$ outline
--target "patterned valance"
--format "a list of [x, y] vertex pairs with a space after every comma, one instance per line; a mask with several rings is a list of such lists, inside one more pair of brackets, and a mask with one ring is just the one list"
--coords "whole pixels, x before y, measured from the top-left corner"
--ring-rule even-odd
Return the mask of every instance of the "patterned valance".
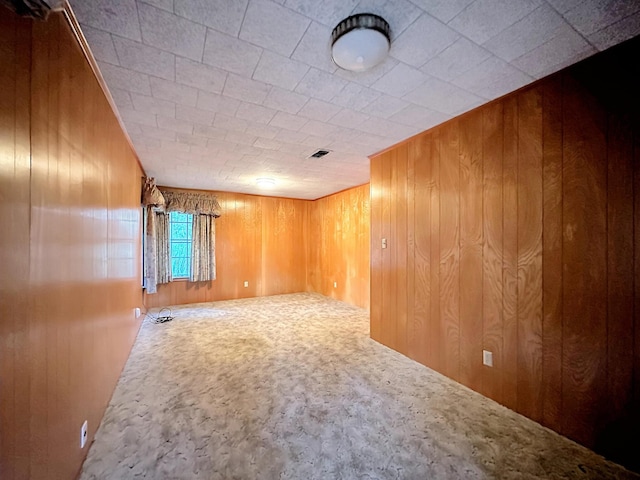
[[157, 187], [154, 178], [148, 177], [144, 179], [144, 183], [142, 189], [142, 205], [146, 207], [158, 207], [163, 208], [165, 204], [165, 200], [162, 194]]
[[165, 212], [177, 211], [192, 214], [209, 215], [218, 218], [221, 214], [221, 208], [215, 195], [205, 193], [183, 192], [161, 189], [162, 194], [165, 200]]

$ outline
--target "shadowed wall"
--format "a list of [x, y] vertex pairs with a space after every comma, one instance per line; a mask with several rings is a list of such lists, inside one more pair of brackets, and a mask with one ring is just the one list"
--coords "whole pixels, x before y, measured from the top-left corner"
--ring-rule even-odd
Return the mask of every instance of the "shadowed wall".
[[[640, 225], [640, 130], [638, 126], [637, 61], [640, 41], [633, 40], [430, 130], [372, 158], [371, 173], [372, 264], [371, 269], [371, 337], [573, 439], [614, 457], [637, 440], [624, 425], [634, 424], [633, 413], [640, 405], [640, 327], [638, 323], [640, 275], [640, 242], [636, 232]], [[482, 349], [493, 351], [493, 368], [483, 365]], [[381, 249], [381, 238], [387, 238], [389, 247]]]

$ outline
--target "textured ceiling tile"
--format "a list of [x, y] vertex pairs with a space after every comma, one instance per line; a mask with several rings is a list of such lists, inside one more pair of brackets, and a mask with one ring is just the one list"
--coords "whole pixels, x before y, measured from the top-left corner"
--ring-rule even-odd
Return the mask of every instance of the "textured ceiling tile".
[[309, 69], [309, 66], [280, 55], [265, 50], [262, 55], [253, 75], [253, 79], [260, 81], [289, 90], [293, 90]]
[[268, 0], [252, 0], [248, 6], [239, 36], [242, 39], [269, 50], [289, 57], [295, 49], [310, 23], [310, 20]]
[[235, 117], [231, 117], [220, 113], [216, 113], [214, 118], [213, 125], [215, 127], [238, 132], [245, 132], [249, 122], [247, 120]]
[[198, 90], [194, 88], [182, 85], [166, 80], [155, 77], [150, 77], [151, 88], [153, 97], [173, 102], [184, 105], [195, 107], [198, 94]]
[[390, 120], [407, 125], [421, 128], [425, 130], [441, 123], [451, 118], [451, 115], [445, 114], [416, 105], [411, 104], [390, 118]]
[[358, 0], [286, 0], [284, 4], [287, 7], [300, 13], [301, 14], [314, 19], [332, 28], [340, 21], [348, 16], [352, 10], [356, 7]]
[[513, 61], [512, 64], [528, 74], [535, 78], [541, 78], [583, 58], [595, 53], [595, 49], [590, 45], [575, 31], [571, 30], [555, 37], [543, 45]]
[[257, 138], [257, 137], [249, 135], [243, 132], [229, 131], [226, 135], [225, 140], [236, 143], [240, 145], [253, 145]]
[[471, 93], [461, 89], [453, 85], [434, 78], [432, 78], [405, 97], [405, 99], [428, 108], [447, 114], [453, 114], [470, 105], [476, 105], [483, 100], [483, 99]]
[[308, 136], [308, 134], [290, 130], [283, 129], [276, 135], [275, 139], [280, 141], [294, 144], [298, 143], [302, 143]]
[[157, 123], [159, 127], [168, 129], [177, 132], [177, 133], [192, 134], [193, 132], [194, 125], [187, 121], [182, 120], [178, 120], [173, 117], [165, 117], [157, 114]]
[[157, 126], [157, 122], [155, 113], [139, 111], [134, 110], [127, 108], [119, 108], [119, 114], [125, 123], [128, 124], [132, 122], [139, 125]]
[[429, 75], [448, 81], [452, 80], [490, 57], [490, 53], [481, 47], [465, 38], [462, 37], [424, 65], [421, 70]]
[[422, 11], [413, 4], [407, 0], [395, 0], [391, 2], [387, 0], [361, 0], [351, 14], [366, 13], [370, 13], [380, 16], [386, 20], [390, 26], [392, 41], [399, 35], [421, 15]]
[[466, 8], [470, 4], [476, 0], [412, 0], [412, 2], [434, 17], [445, 23], [447, 23]]
[[314, 120], [309, 120], [299, 131], [310, 135], [320, 136], [324, 136], [329, 135], [336, 130], [336, 126], [328, 124]]
[[325, 122], [328, 120], [341, 110], [340, 107], [330, 103], [315, 99], [310, 99], [306, 105], [300, 110], [299, 115], [307, 118]]
[[204, 24], [221, 32], [227, 33], [234, 36], [238, 35], [248, 0], [174, 0], [174, 10], [176, 14], [198, 23]]
[[303, 127], [307, 120], [284, 112], [278, 112], [270, 122], [269, 124], [273, 127], [277, 127], [296, 131]]
[[387, 118], [404, 109], [409, 103], [405, 101], [388, 95], [381, 95], [381, 96], [364, 109], [360, 110], [364, 113], [378, 117]]
[[382, 94], [367, 87], [351, 82], [345, 86], [341, 92], [332, 99], [332, 103], [339, 105], [346, 108], [350, 108], [356, 110], [361, 110], [379, 98], [380, 98]]
[[277, 87], [273, 87], [265, 99], [263, 103], [264, 106], [272, 108], [292, 114], [298, 113], [308, 100], [307, 96], [285, 90]]
[[640, 35], [640, 13], [636, 13], [620, 21], [609, 27], [603, 29], [588, 36], [588, 40], [597, 48], [601, 51], [638, 35]]
[[316, 22], [312, 22], [294, 51], [291, 57], [306, 64], [332, 73], [336, 71], [337, 67], [332, 60], [331, 55], [330, 42], [332, 29]]
[[399, 141], [410, 136], [414, 133], [415, 129], [409, 126], [401, 125], [384, 119], [372, 117], [355, 128], [362, 131], [383, 137], [391, 137]]
[[118, 37], [113, 37], [114, 44], [120, 61], [120, 65], [126, 68], [170, 80], [175, 80], [175, 57], [174, 55], [143, 44]]
[[267, 139], [273, 139], [280, 132], [280, 128], [269, 125], [258, 124], [254, 122], [250, 122], [246, 129], [246, 132], [252, 135], [260, 137]]
[[177, 141], [185, 145], [192, 146], [196, 146], [203, 147], [207, 145], [207, 138], [181, 133], [177, 133]]
[[449, 22], [450, 26], [478, 44], [482, 44], [525, 16], [539, 6], [543, 0], [477, 0]]
[[166, 129], [142, 125], [141, 128], [144, 135], [151, 138], [156, 138], [162, 140], [176, 140], [176, 134], [174, 131]]
[[562, 14], [580, 4], [583, 0], [545, 0], [550, 4], [559, 12]]
[[328, 122], [340, 126], [350, 128], [355, 128], [362, 124], [370, 118], [368, 115], [358, 112], [353, 111], [348, 109], [343, 109], [335, 115]]
[[172, 0], [140, 0], [141, 3], [146, 3], [173, 13], [174, 7], [174, 1]]
[[157, 8], [141, 3], [138, 7], [143, 43], [198, 61], [202, 59], [206, 31], [206, 27], [195, 23]]
[[242, 102], [238, 108], [236, 115], [237, 118], [248, 120], [259, 123], [268, 124], [270, 120], [275, 116], [276, 110], [262, 106], [244, 102]]
[[99, 64], [100, 73], [101, 72], [110, 89], [115, 88], [146, 95], [151, 95], [149, 79], [147, 75], [109, 64], [101, 61]]
[[143, 112], [158, 114], [170, 117], [175, 117], [175, 108], [176, 106], [174, 102], [159, 99], [134, 93], [132, 93], [131, 97], [135, 110]]
[[134, 40], [141, 40], [137, 9], [135, 0], [71, 0], [71, 5], [79, 23], [88, 25], [124, 37]]
[[392, 44], [390, 52], [391, 56], [407, 64], [415, 67], [419, 67], [423, 65], [430, 59], [442, 51], [458, 39], [459, 35], [453, 30], [438, 20], [426, 14], [424, 14], [402, 33]]
[[118, 65], [119, 63], [114, 45], [110, 34], [106, 32], [93, 28], [87, 25], [82, 25], [82, 31], [87, 40], [91, 51], [96, 60], [107, 62], [114, 65]]
[[116, 105], [119, 109], [123, 108], [134, 109], [133, 104], [130, 95], [128, 91], [115, 88], [110, 88], [109, 91]]
[[372, 85], [373, 88], [387, 94], [399, 97], [407, 94], [426, 81], [429, 77], [418, 70], [401, 63], [400, 63], [379, 80]]
[[221, 140], [225, 138], [227, 130], [222, 129], [204, 125], [194, 125], [194, 129], [193, 134], [199, 136], [207, 137], [209, 139], [217, 139]]
[[261, 104], [265, 99], [270, 89], [270, 87], [264, 83], [249, 79], [233, 74], [229, 74], [223, 92], [224, 95], [236, 99], [253, 103]]
[[230, 116], [234, 116], [240, 104], [240, 101], [235, 99], [207, 92], [199, 91], [198, 93], [197, 108], [200, 109], [225, 114]]
[[311, 134], [302, 142], [303, 145], [311, 147], [315, 149], [326, 149], [326, 146], [332, 142], [326, 137], [322, 137]]
[[490, 57], [486, 61], [453, 80], [452, 83], [459, 87], [485, 98], [494, 98], [506, 92], [501, 87], [511, 85], [514, 90], [532, 81], [532, 78], [528, 76], [504, 61], [496, 57]]
[[261, 137], [256, 140], [254, 144], [257, 148], [262, 148], [270, 150], [278, 150], [282, 145], [282, 143], [278, 141]]
[[227, 72], [195, 61], [180, 57], [176, 57], [176, 81], [179, 83], [214, 93], [222, 93], [227, 76]]
[[194, 123], [205, 125], [211, 125], [213, 121], [215, 114], [212, 112], [203, 110], [196, 108], [180, 105], [176, 105], [176, 118], [180, 120], [190, 121]]
[[550, 39], [571, 28], [562, 17], [547, 5], [543, 4], [530, 14], [504, 30], [499, 34], [484, 43], [484, 47], [506, 61], [511, 61], [543, 44]]
[[184, 153], [189, 152], [189, 145], [180, 142], [180, 134], [178, 134], [177, 141], [167, 141], [165, 140], [161, 141], [161, 150], [165, 153]]
[[302, 94], [322, 100], [329, 101], [339, 93], [347, 84], [347, 82], [328, 73], [312, 68], [311, 68], [296, 87], [295, 91]]
[[598, 0], [584, 0], [573, 8], [564, 13], [564, 18], [569, 22], [582, 34], [588, 36], [613, 24], [631, 15], [640, 11], [640, 1], [636, 0], [610, 0], [606, 1]]
[[247, 76], [251, 76], [261, 56], [262, 49], [239, 39], [209, 29], [207, 33], [203, 58], [203, 62], [239, 75]]

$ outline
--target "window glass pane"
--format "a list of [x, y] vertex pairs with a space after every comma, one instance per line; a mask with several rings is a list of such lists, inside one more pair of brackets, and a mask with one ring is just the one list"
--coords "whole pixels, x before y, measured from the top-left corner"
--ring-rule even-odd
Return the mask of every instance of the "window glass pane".
[[171, 212], [169, 217], [170, 221], [170, 241], [172, 278], [187, 278], [190, 276], [191, 256], [192, 220], [192, 215], [178, 212]]

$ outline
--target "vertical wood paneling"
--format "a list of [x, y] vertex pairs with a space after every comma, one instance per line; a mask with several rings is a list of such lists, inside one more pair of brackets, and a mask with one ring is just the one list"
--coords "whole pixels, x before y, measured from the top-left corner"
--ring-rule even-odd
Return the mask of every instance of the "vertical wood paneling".
[[542, 370], [543, 375], [542, 396], [542, 423], [546, 426], [557, 426], [561, 424], [562, 398], [562, 293], [562, 113], [562, 82], [560, 77], [554, 77], [544, 84], [543, 89], [543, 253], [543, 316], [542, 333], [543, 347]]
[[518, 367], [517, 382], [518, 396], [517, 411], [537, 421], [541, 420], [542, 364], [542, 161], [542, 98], [541, 87], [526, 91], [518, 96], [518, 199], [517, 203], [518, 229], [518, 258], [517, 262], [518, 294]]
[[[88, 448], [78, 449], [78, 432], [84, 420], [88, 420], [90, 444], [134, 339], [140, 321], [133, 319], [133, 308], [140, 305], [140, 179], [143, 172], [63, 14], [52, 14], [47, 22], [20, 20], [1, 8], [0, 47], [3, 91], [0, 95], [0, 117], [2, 124], [0, 159], [2, 190], [0, 221], [4, 233], [1, 246], [4, 272], [11, 272], [10, 282], [22, 293], [5, 297], [4, 284], [7, 276], [2, 274], [2, 288], [0, 398], [2, 450], [0, 477], [11, 479], [75, 478]], [[12, 363], [5, 362], [7, 352], [12, 353]], [[10, 337], [9, 349], [3, 348]]]
[[460, 311], [459, 307], [460, 295], [460, 231], [459, 227], [460, 215], [460, 172], [459, 149], [459, 125], [457, 121], [446, 124], [441, 130], [440, 149], [440, 223], [439, 227], [440, 265], [440, 312], [441, 332], [442, 336], [439, 340], [443, 345], [451, 346], [443, 349], [443, 373], [455, 380], [459, 380], [460, 364]]
[[460, 297], [460, 382], [476, 390], [482, 389], [482, 357], [480, 353], [482, 349], [483, 305], [483, 173], [482, 144], [482, 111], [474, 111], [460, 118], [460, 259], [459, 263]]
[[[413, 313], [408, 348], [408, 356], [422, 363], [426, 364], [432, 362], [433, 350], [429, 343], [431, 306], [431, 249], [430, 226], [432, 221], [430, 207], [430, 196], [432, 187], [429, 183], [432, 177], [431, 138], [425, 135], [417, 138], [409, 143], [409, 159], [413, 159], [413, 196], [409, 200], [413, 206], [413, 215], [409, 217], [409, 224], [413, 232], [413, 251], [409, 253], [409, 258], [413, 264], [409, 269], [410, 275], [413, 270], [413, 283], [407, 287], [408, 300], [413, 304]], [[373, 231], [374, 223], [372, 218], [372, 237], [376, 238]]]
[[29, 262], [29, 177], [30, 173], [29, 130], [30, 117], [29, 106], [30, 65], [31, 61], [31, 22], [27, 20], [17, 20], [0, 6], [0, 86], [0, 192], [0, 223], [2, 230], [0, 237], [0, 264], [3, 272], [0, 277], [0, 393], [0, 478], [9, 480], [28, 479], [30, 474], [30, 450], [24, 447], [30, 442], [30, 403], [24, 400], [29, 398], [29, 364], [24, 360], [30, 356], [28, 322], [24, 312], [28, 312]]
[[[497, 401], [502, 401], [502, 382], [504, 366], [503, 357], [503, 334], [502, 330], [503, 320], [502, 310], [503, 292], [503, 126], [503, 109], [501, 103], [495, 103], [486, 108], [482, 113], [483, 176], [482, 209], [483, 226], [482, 261], [482, 348], [493, 352], [493, 367], [482, 366], [482, 393]], [[474, 354], [479, 357], [477, 349]]]
[[602, 108], [585, 88], [568, 74], [564, 79], [563, 98], [563, 273], [563, 396], [562, 401], [564, 410], [572, 412], [571, 416], [563, 416], [563, 433], [586, 444], [593, 443], [595, 431], [601, 420], [604, 392], [598, 386], [606, 385], [607, 339], [606, 314], [607, 274], [606, 207], [607, 177], [606, 146], [606, 120]]
[[371, 158], [370, 169], [370, 209], [371, 215], [370, 219], [371, 223], [370, 232], [370, 249], [371, 253], [370, 274], [370, 335], [372, 339], [382, 343], [382, 324], [383, 306], [381, 301], [382, 295], [383, 255], [384, 251], [381, 247], [381, 238], [383, 238], [383, 231], [382, 204], [383, 200], [382, 183], [382, 157]]
[[407, 183], [408, 159], [408, 149], [407, 144], [403, 144], [396, 151], [396, 160], [393, 171], [396, 175], [394, 189], [397, 194], [393, 196], [395, 203], [395, 219], [394, 223], [397, 227], [394, 242], [395, 247], [391, 250], [397, 255], [394, 262], [397, 267], [396, 281], [394, 286], [396, 293], [396, 342], [395, 349], [406, 353], [408, 336], [407, 321], [408, 314], [407, 309], [407, 260], [408, 226], [407, 216], [408, 212]]
[[[631, 445], [640, 419], [640, 330], [638, 326], [640, 279], [640, 194], [640, 127], [635, 65], [628, 62], [640, 53], [640, 39], [635, 39], [423, 133], [372, 158], [371, 190], [383, 192], [372, 208], [381, 212], [372, 216], [372, 245], [397, 231], [397, 241], [406, 239], [407, 251], [392, 241], [372, 279], [371, 311], [383, 319], [384, 331], [409, 332], [406, 347], [383, 336], [373, 336], [403, 353], [539, 422], [632, 467], [638, 454]], [[493, 367], [481, 366], [482, 349], [493, 352]], [[407, 285], [407, 305], [391, 296]]]
[[517, 272], [518, 258], [518, 214], [517, 210], [518, 200], [518, 105], [516, 97], [508, 97], [504, 102], [503, 114], [504, 126], [503, 189], [503, 317], [503, 380], [502, 385], [504, 406], [517, 410], [518, 394], [517, 388], [518, 374], [518, 280]]

